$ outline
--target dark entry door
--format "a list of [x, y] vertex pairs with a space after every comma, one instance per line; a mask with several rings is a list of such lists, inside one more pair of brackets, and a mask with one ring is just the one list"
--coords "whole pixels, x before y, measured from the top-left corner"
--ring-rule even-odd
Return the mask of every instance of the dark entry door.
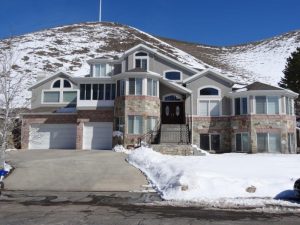
[[162, 115], [161, 117], [163, 125], [164, 124], [184, 124], [185, 122], [185, 117], [184, 102], [162, 102], [162, 112], [161, 110]]

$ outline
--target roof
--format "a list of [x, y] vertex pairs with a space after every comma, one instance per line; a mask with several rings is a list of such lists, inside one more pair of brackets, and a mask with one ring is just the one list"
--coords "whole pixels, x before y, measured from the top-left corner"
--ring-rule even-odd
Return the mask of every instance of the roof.
[[169, 80], [165, 79], [166, 78], [162, 78], [160, 79], [160, 83], [161, 83], [171, 88], [172, 89], [178, 90], [181, 93], [187, 94], [191, 94], [193, 92], [190, 89], [186, 88], [181, 85]]
[[183, 79], [183, 83], [190, 83], [199, 78], [204, 76], [208, 74], [212, 74], [227, 82], [228, 82], [232, 85], [236, 82], [227, 76], [216, 71], [209, 69], [207, 69], [190, 77], [184, 80]]
[[255, 82], [251, 84], [246, 86], [245, 88], [249, 91], [252, 90], [284, 90], [281, 88], [269, 85], [264, 83], [259, 82]]
[[199, 71], [178, 61], [157, 51], [156, 47], [154, 46], [151, 48], [143, 44], [139, 44], [131, 48], [124, 52], [124, 53], [121, 58], [122, 59], [126, 57], [128, 55], [140, 49], [146, 50], [147, 52], [151, 52], [151, 53], [160, 57], [166, 60], [179, 66], [180, 67], [185, 69], [189, 71], [194, 73], [198, 73]]
[[56, 79], [54, 78], [61, 76], [59, 75], [63, 75], [65, 76], [69, 79], [72, 80], [71, 74], [70, 76], [68, 73], [61, 71], [58, 72], [52, 75], [48, 76], [43, 79], [42, 79], [33, 85], [28, 88], [28, 90], [32, 90], [32, 89], [37, 87], [53, 79]]

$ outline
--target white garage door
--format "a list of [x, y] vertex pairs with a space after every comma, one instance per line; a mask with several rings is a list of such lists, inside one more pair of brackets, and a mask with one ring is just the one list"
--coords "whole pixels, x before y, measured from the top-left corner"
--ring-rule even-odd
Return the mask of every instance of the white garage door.
[[76, 147], [76, 124], [32, 124], [30, 128], [29, 143], [29, 149], [75, 149]]
[[92, 123], [86, 123], [84, 124], [83, 137], [83, 149], [91, 149], [104, 150], [108, 150], [112, 149], [112, 134], [113, 128], [112, 130], [113, 124], [110, 122], [96, 122]]

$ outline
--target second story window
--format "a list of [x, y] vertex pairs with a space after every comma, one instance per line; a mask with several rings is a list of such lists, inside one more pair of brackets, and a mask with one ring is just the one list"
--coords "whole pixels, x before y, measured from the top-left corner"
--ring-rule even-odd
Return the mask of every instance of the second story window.
[[286, 110], [286, 114], [289, 115], [293, 115], [294, 113], [293, 100], [291, 98], [285, 97]]
[[104, 64], [105, 63], [101, 64], [95, 64], [94, 75], [94, 77], [107, 77], [111, 76], [113, 70], [113, 66], [109, 64]]
[[211, 87], [203, 87], [205, 88], [200, 88], [199, 92], [198, 103], [198, 115], [203, 116], [220, 116], [221, 114], [221, 105], [220, 92], [217, 88]]
[[157, 96], [157, 80], [149, 79], [148, 77], [147, 82], [147, 95], [150, 96]]
[[166, 71], [165, 74], [165, 78], [169, 80], [176, 81], [181, 81], [182, 77], [181, 79], [181, 72], [179, 71]]
[[115, 84], [80, 84], [80, 100], [114, 100], [115, 98]]
[[275, 114], [279, 114], [279, 97], [277, 96], [256, 96], [255, 99], [256, 105], [255, 103], [256, 109], [256, 114], [269, 114], [273, 115]]
[[117, 96], [124, 96], [125, 94], [125, 87], [126, 81], [124, 80], [118, 80], [117, 83]]
[[134, 55], [135, 68], [140, 68], [146, 70], [148, 70], [148, 54], [144, 52], [139, 52]]
[[143, 85], [142, 78], [129, 78], [129, 95], [142, 95]]
[[245, 97], [241, 98], [235, 98], [234, 102], [235, 106], [234, 107], [235, 111], [235, 115], [244, 115], [248, 113], [248, 109], [247, 98]]

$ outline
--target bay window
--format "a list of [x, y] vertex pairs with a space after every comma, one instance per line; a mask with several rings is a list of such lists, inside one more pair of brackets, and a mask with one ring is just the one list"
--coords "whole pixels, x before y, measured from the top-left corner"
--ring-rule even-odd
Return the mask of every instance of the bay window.
[[129, 78], [129, 95], [142, 95], [143, 83], [143, 79], [141, 78]]
[[125, 94], [125, 87], [126, 81], [124, 80], [118, 80], [117, 83], [117, 96], [124, 96]]
[[260, 152], [264, 152], [279, 153], [281, 150], [281, 138], [279, 133], [257, 133], [257, 151]]
[[279, 97], [277, 96], [256, 96], [255, 99], [256, 105], [255, 103], [256, 109], [256, 114], [279, 114]]
[[235, 98], [235, 103], [234, 101], [235, 107], [234, 107], [235, 109], [235, 115], [244, 115], [248, 113], [248, 105], [247, 98], [245, 97], [241, 98]]
[[157, 82], [158, 84], [157, 80], [149, 79], [147, 79], [147, 95], [150, 96], [157, 96]]
[[143, 132], [143, 123], [142, 116], [128, 116], [128, 133], [131, 134], [142, 134]]
[[147, 132], [148, 132], [155, 129], [155, 128], [157, 121], [157, 117], [155, 117], [149, 116], [151, 117], [147, 117]]
[[293, 100], [290, 98], [286, 97], [285, 99], [287, 100], [285, 101], [286, 107], [286, 114], [289, 115], [293, 115], [294, 113], [293, 104]]
[[245, 152], [249, 151], [249, 138], [248, 133], [238, 133], [235, 135], [236, 145], [236, 151], [239, 152]]

